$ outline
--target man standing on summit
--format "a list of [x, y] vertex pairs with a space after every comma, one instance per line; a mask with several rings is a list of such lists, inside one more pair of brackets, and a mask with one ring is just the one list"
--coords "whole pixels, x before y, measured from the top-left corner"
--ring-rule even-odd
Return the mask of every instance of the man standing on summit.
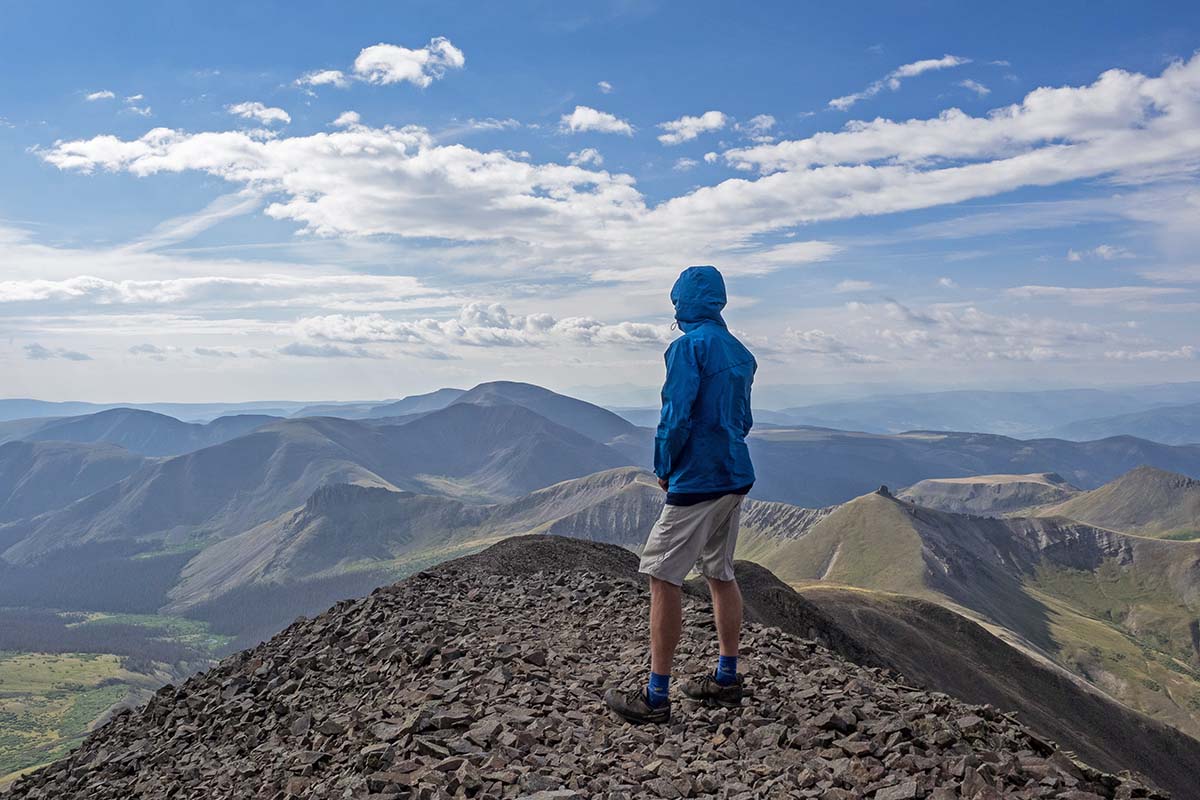
[[651, 672], [647, 686], [628, 691], [610, 689], [604, 698], [610, 708], [630, 723], [664, 723], [670, 720], [669, 684], [673, 658], [682, 630], [681, 585], [693, 566], [708, 580], [720, 647], [716, 670], [681, 684], [684, 695], [711, 704], [735, 706], [742, 701], [742, 680], [736, 669], [742, 617], [742, 598], [732, 569], [742, 503], [756, 480], [745, 439], [751, 428], [751, 386], [757, 365], [751, 353], [728, 329], [720, 313], [728, 301], [721, 273], [713, 266], [692, 266], [682, 271], [671, 292], [676, 321], [684, 333], [666, 349], [666, 379], [662, 392], [662, 411], [656, 435], [655, 470], [660, 487], [667, 492], [666, 504], [646, 543], [638, 571], [650, 575]]

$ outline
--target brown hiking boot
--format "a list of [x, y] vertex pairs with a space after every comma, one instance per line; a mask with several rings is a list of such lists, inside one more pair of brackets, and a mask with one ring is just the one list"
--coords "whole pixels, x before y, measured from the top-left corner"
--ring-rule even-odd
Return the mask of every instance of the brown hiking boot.
[[682, 691], [687, 697], [704, 703], [710, 706], [719, 706], [729, 708], [740, 706], [744, 696], [743, 677], [740, 673], [734, 683], [725, 685], [718, 683], [711, 672], [699, 677], [682, 681], [680, 687]]
[[635, 724], [664, 724], [670, 721], [671, 705], [669, 700], [659, 706], [650, 706], [643, 690], [622, 691], [611, 687], [605, 694], [604, 698], [605, 702], [610, 709], [628, 722]]

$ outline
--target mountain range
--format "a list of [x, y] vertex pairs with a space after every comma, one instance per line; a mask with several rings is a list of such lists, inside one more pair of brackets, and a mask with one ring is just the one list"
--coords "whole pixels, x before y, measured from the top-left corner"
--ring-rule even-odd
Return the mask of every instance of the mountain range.
[[[28, 437], [0, 445], [0, 604], [69, 613], [140, 614], [197, 624], [238, 648], [269, 638], [291, 620], [447, 560], [522, 534], [556, 534], [637, 549], [657, 516], [663, 497], [647, 471], [652, 432], [602, 408], [528, 384], [498, 382], [397, 401], [386, 411], [356, 419], [320, 415], [282, 419], [235, 416], [198, 425], [127, 408], [8, 426]], [[744, 509], [739, 556], [764, 565], [811, 599], [840, 633], [868, 646], [874, 657], [929, 687], [1012, 707], [1101, 764], [1154, 760], [1121, 746], [1119, 728], [1100, 730], [1080, 720], [1119, 719], [1144, 730], [1126, 706], [1192, 734], [1200, 733], [1200, 544], [1189, 540], [1199, 528], [1200, 447], [1160, 445], [1131, 437], [1085, 442], [940, 432], [873, 434], [794, 426], [764, 426], [749, 439], [760, 479]], [[759, 598], [760, 614], [798, 606], [778, 585]], [[902, 492], [870, 493], [880, 482], [908, 488]], [[1024, 697], [1014, 674], [1030, 674]], [[929, 648], [929, 658], [914, 658], [913, 647]]]

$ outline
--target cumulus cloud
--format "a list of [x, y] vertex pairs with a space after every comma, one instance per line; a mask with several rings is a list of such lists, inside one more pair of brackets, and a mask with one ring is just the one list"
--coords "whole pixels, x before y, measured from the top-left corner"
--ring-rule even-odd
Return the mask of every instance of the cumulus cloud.
[[680, 172], [686, 172], [697, 166], [699, 162], [694, 159], [685, 157], [681, 157], [674, 162], [673, 170]]
[[465, 64], [465, 55], [445, 37], [435, 37], [423, 48], [411, 49], [396, 45], [382, 43], [364, 48], [355, 60], [353, 68], [356, 75], [368, 82], [382, 85], [407, 82], [423, 88], [428, 87], [435, 80], [442, 78], [448, 69], [461, 69]]
[[61, 359], [71, 361], [88, 361], [92, 360], [91, 356], [81, 352], [63, 348], [48, 348], [38, 343], [32, 343], [24, 346], [25, 357], [30, 360], [40, 360]]
[[884, 89], [897, 90], [905, 79], [919, 75], [925, 72], [956, 67], [970, 62], [970, 59], [948, 54], [938, 59], [926, 59], [902, 65], [861, 91], [830, 100], [828, 106], [837, 110], [844, 111], [861, 101], [875, 96]]
[[602, 80], [597, 83], [597, 86], [602, 93], [606, 94], [610, 94], [613, 90], [613, 85], [607, 81]]
[[110, 90], [98, 90], [100, 91], [95, 91], [86, 95], [85, 99], [90, 102], [108, 99], [114, 99], [116, 95]]
[[669, 326], [631, 322], [606, 323], [590, 317], [570, 317], [558, 318], [546, 313], [520, 315], [510, 313], [502, 304], [475, 302], [463, 306], [456, 317], [447, 319], [427, 318], [415, 320], [398, 320], [378, 314], [360, 315], [325, 315], [301, 319], [296, 326], [299, 336], [308, 341], [358, 345], [379, 344], [405, 345], [414, 354], [434, 353], [443, 354], [446, 349], [457, 347], [542, 347], [554, 344], [587, 346], [614, 345], [625, 347], [661, 346], [675, 337]]
[[290, 115], [281, 108], [267, 106], [260, 102], [244, 102], [226, 106], [226, 110], [233, 115], [248, 119], [253, 119], [267, 125], [277, 122], [288, 125], [291, 121]]
[[381, 357], [361, 347], [346, 348], [331, 344], [319, 344], [296, 342], [280, 347], [278, 351], [284, 355], [300, 357], [317, 358], [376, 358]]
[[339, 115], [331, 124], [335, 127], [343, 128], [356, 126], [361, 123], [361, 117], [357, 112], [351, 111], [346, 111]]
[[610, 113], [601, 111], [587, 106], [577, 105], [571, 114], [562, 115], [560, 122], [560, 130], [572, 133], [592, 131], [607, 133], [615, 133], [631, 136], [633, 132], [633, 127], [629, 122], [621, 119]]
[[702, 133], [723, 129], [727, 123], [728, 119], [724, 113], [714, 110], [710, 110], [698, 116], [683, 116], [678, 119], [661, 123], [657, 126], [667, 132], [656, 137], [663, 145], [674, 145], [697, 138]]
[[[356, 128], [260, 141], [241, 131], [188, 133], [160, 127], [129, 141], [110, 135], [58, 143], [37, 153], [61, 169], [125, 171], [137, 175], [196, 170], [276, 198], [265, 210], [272, 218], [296, 221], [310, 234], [353, 236], [382, 234], [508, 247], [504, 256], [575, 272], [662, 269], [692, 259], [717, 261], [756, 248], [765, 236], [813, 222], [891, 213], [963, 202], [1019, 189], [1101, 178], [1142, 182], [1185, 174], [1197, 164], [1196, 130], [1200, 128], [1200, 56], [1170, 65], [1157, 78], [1113, 69], [1088, 86], [1036, 89], [1018, 103], [975, 117], [954, 108], [930, 119], [854, 121], [839, 131], [725, 151], [726, 162], [750, 173], [650, 205], [632, 177], [571, 165], [531, 163], [508, 153], [440, 144], [424, 128]], [[584, 130], [594, 118], [584, 112], [574, 126]]]
[[593, 165], [596, 166], [602, 166], [604, 161], [602, 154], [595, 148], [585, 148], [568, 154], [568, 160], [572, 165], [579, 166]]

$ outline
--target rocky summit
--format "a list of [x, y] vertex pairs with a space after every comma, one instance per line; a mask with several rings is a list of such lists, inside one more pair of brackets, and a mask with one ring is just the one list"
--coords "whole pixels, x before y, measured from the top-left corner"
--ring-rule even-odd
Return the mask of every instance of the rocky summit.
[[[1132, 775], [1107, 775], [1080, 763], [994, 707], [966, 705], [946, 695], [916, 689], [885, 669], [851, 663], [817, 642], [748, 622], [742, 659], [752, 697], [739, 709], [709, 709], [675, 695], [672, 723], [661, 727], [633, 727], [607, 714], [600, 699], [605, 686], [645, 680], [648, 594], [631, 553], [612, 546], [538, 535], [505, 541], [478, 555], [452, 562], [294, 624], [264, 644], [230, 657], [210, 671], [161, 690], [142, 709], [118, 713], [68, 757], [15, 782], [6, 798], [35, 800], [158, 798], [532, 798], [811, 798], [895, 800], [1005, 797], [1092, 800], [1103, 798], [1166, 797]], [[711, 668], [716, 648], [709, 607], [701, 596], [685, 596], [686, 628], [680, 648], [679, 674]]]

